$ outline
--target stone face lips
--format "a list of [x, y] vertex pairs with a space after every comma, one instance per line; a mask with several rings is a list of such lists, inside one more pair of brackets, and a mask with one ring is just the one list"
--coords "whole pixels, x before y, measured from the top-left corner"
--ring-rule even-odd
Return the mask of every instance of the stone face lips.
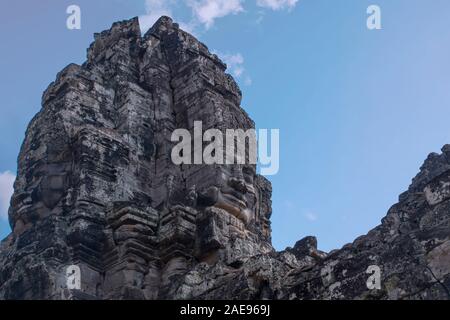
[[[163, 17], [142, 37], [137, 19], [115, 23], [110, 30], [95, 35], [95, 41], [88, 50], [87, 61], [81, 66], [73, 64], [65, 68], [43, 94], [42, 109], [30, 124], [20, 153], [18, 175], [9, 215], [13, 232], [0, 245], [0, 299], [346, 299], [380, 299], [449, 298], [450, 213], [450, 163], [446, 146], [441, 155], [430, 155], [409, 189], [391, 209], [381, 225], [340, 250], [327, 254], [318, 250], [315, 237], [308, 237], [282, 252], [275, 252], [270, 243], [271, 184], [255, 172], [255, 165], [174, 165], [170, 156], [173, 145], [170, 139], [174, 129], [183, 128], [193, 132], [194, 121], [202, 121], [204, 129], [254, 129], [254, 123], [240, 106], [241, 93], [222, 61], [192, 36], [182, 30], [169, 18]], [[374, 265], [381, 269], [380, 289], [369, 289], [367, 268]], [[80, 268], [80, 288], [71, 287], [68, 273], [70, 265]]]

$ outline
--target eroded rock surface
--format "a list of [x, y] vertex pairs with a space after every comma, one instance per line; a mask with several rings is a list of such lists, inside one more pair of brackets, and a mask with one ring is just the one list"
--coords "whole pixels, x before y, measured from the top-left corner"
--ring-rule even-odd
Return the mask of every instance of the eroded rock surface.
[[[88, 50], [87, 60], [82, 66], [71, 64], [58, 74], [56, 79], [43, 94], [42, 109], [30, 123], [19, 157], [18, 175], [9, 215], [13, 232], [0, 245], [0, 299], [416, 299], [448, 299], [450, 284], [450, 147], [444, 147], [443, 153], [430, 155], [409, 189], [391, 209], [381, 225], [343, 248], [327, 254], [318, 250], [316, 238], [308, 237], [282, 252], [276, 252], [271, 246], [271, 183], [256, 173], [254, 165], [174, 165], [171, 159], [173, 129], [184, 128], [192, 132], [195, 121], [202, 121], [204, 129], [254, 129], [254, 123], [240, 106], [241, 92], [222, 61], [192, 36], [182, 30], [169, 18], [163, 17], [142, 37], [137, 19], [115, 23], [111, 29], [95, 35], [95, 41]], [[80, 289], [68, 289], [67, 274], [70, 265], [80, 268]], [[371, 265], [380, 269], [380, 289], [367, 284]]]

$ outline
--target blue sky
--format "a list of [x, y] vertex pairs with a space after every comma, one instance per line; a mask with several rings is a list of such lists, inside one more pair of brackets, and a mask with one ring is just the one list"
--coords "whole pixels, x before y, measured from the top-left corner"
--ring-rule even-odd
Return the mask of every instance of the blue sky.
[[[317, 235], [320, 249], [327, 250], [338, 248], [377, 225], [401, 192], [405, 191], [429, 152], [438, 152], [443, 145], [450, 142], [448, 122], [450, 97], [450, 3], [446, 0], [299, 0], [165, 0], [95, 0], [50, 0], [30, 1], [16, 0], [0, 13], [1, 60], [0, 95], [2, 99], [0, 122], [0, 239], [8, 234], [9, 229], [5, 214], [20, 145], [28, 122], [39, 109], [42, 92], [62, 68], [71, 62], [82, 63], [94, 33], [109, 28], [114, 21], [140, 16], [143, 23], [148, 25], [158, 14], [170, 14], [228, 62], [243, 92], [243, 106], [261, 128], [280, 128], [280, 172], [270, 178], [273, 184], [273, 244], [280, 250], [307, 235]], [[366, 26], [366, 8], [373, 3], [381, 7], [383, 30], [368, 30]], [[66, 25], [66, 8], [73, 3], [81, 7], [82, 30], [67, 30]]]

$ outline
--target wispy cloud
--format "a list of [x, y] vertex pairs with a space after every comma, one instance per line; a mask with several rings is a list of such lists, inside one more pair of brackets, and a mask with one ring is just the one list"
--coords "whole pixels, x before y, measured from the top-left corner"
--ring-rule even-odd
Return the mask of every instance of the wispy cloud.
[[[142, 32], [146, 32], [157, 20], [161, 16], [165, 15], [174, 18], [180, 25], [180, 27], [191, 33], [195, 33], [198, 26], [202, 27], [206, 30], [210, 29], [214, 24], [217, 19], [232, 15], [236, 15], [245, 11], [244, 4], [244, 0], [183, 0], [179, 1], [173, 0], [145, 0], [146, 14], [139, 16]], [[276, 10], [276, 11], [285, 9], [290, 10], [294, 8], [299, 0], [256, 0], [256, 4], [261, 8]], [[191, 17], [188, 22], [178, 19], [174, 10], [176, 6], [181, 6], [191, 11]], [[262, 21], [264, 15], [260, 12], [258, 15], [257, 24]]]
[[235, 15], [239, 13], [244, 11], [242, 4], [243, 0], [187, 0], [187, 5], [191, 7], [194, 18], [202, 24], [208, 29], [212, 26], [217, 18], [221, 18], [227, 16], [231, 14]]
[[172, 8], [173, 4], [174, 4], [172, 0], [145, 0], [146, 14], [139, 17], [139, 23], [142, 31], [145, 32], [162, 16], [172, 16], [173, 14]]
[[143, 33], [147, 31], [161, 16], [169, 16], [175, 19], [180, 25], [180, 27], [189, 32], [195, 33], [195, 27], [201, 25], [208, 29], [213, 26], [215, 20], [232, 14], [237, 14], [244, 11], [242, 4], [243, 0], [183, 0], [177, 4], [183, 4], [189, 11], [190, 8], [192, 16], [189, 22], [178, 20], [173, 10], [177, 3], [173, 0], [145, 0], [146, 14], [139, 17], [140, 26]]
[[296, 5], [298, 1], [299, 0], [257, 0], [257, 5], [264, 8], [267, 8], [278, 11], [279, 10], [285, 10], [285, 9], [289, 10], [293, 9]]
[[308, 211], [304, 213], [304, 216], [308, 221], [313, 222], [318, 220], [318, 215], [316, 213], [309, 211]]
[[0, 219], [4, 219], [7, 220], [8, 216], [8, 211], [10, 203], [10, 200], [13, 193], [13, 186], [15, 179], [15, 175], [8, 171], [1, 173], [0, 174]]
[[255, 21], [257, 25], [260, 25], [263, 21], [265, 17], [266, 13], [266, 11], [264, 10], [259, 10], [257, 13], [257, 17]]
[[290, 210], [292, 210], [296, 208], [296, 207], [292, 201], [290, 200], [285, 200], [283, 203], [283, 207], [284, 205], [285, 209]]
[[245, 70], [243, 66], [244, 62], [244, 59], [241, 53], [231, 54], [222, 54], [218, 52], [214, 52], [227, 64], [229, 70], [231, 71], [234, 76], [239, 77], [241, 76], [244, 71]]
[[298, 217], [302, 217], [306, 220], [310, 222], [314, 222], [318, 220], [319, 219], [319, 215], [312, 210], [305, 208], [299, 208], [297, 204], [297, 202], [290, 200], [285, 200], [283, 203], [283, 208], [287, 214]]
[[[175, 0], [145, 0], [146, 14], [139, 17], [141, 29], [144, 34], [157, 20], [161, 16], [165, 15], [173, 18], [179, 23], [181, 28], [193, 34], [197, 34], [197, 28], [203, 26], [205, 31], [212, 27], [217, 19], [231, 15], [236, 15], [245, 11], [243, 4], [245, 0], [182, 0], [177, 3]], [[232, 54], [228, 53], [223, 54], [218, 52], [214, 52], [227, 64], [229, 72], [236, 78], [241, 79], [246, 86], [252, 85], [252, 79], [244, 67], [244, 56], [240, 53], [236, 53]], [[298, 0], [255, 0], [259, 7], [276, 10], [291, 9], [295, 6]], [[173, 9], [177, 4], [182, 5], [186, 8], [191, 10], [191, 20], [187, 22], [177, 19], [176, 15]], [[265, 15], [264, 9], [259, 9], [258, 14], [257, 24], [261, 23]]]
[[234, 77], [239, 79], [243, 79], [245, 85], [251, 85], [252, 83], [251, 77], [248, 75], [246, 70], [244, 66], [244, 56], [240, 53], [236, 53], [232, 54], [228, 53], [221, 53], [217, 51], [212, 51], [227, 64], [228, 70]]

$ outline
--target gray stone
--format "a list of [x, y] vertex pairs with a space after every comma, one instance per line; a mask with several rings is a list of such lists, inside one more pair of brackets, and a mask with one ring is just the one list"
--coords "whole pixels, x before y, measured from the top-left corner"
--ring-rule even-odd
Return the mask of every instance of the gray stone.
[[[390, 210], [379, 226], [350, 244], [326, 254], [317, 249], [317, 239], [308, 237], [282, 252], [276, 252], [271, 245], [271, 183], [255, 173], [255, 165], [174, 165], [169, 156], [174, 144], [170, 138], [174, 128], [184, 128], [192, 132], [194, 121], [202, 121], [204, 129], [254, 129], [254, 123], [240, 106], [241, 92], [232, 77], [226, 73], [226, 65], [203, 44], [182, 30], [167, 17], [163, 17], [142, 37], [137, 18], [112, 24], [111, 29], [95, 35], [95, 40], [88, 50], [86, 62], [82, 66], [71, 64], [65, 68], [43, 94], [41, 110], [30, 123], [19, 157], [18, 173], [8, 218], [13, 231], [0, 245], [0, 299], [448, 299], [450, 283], [449, 265], [450, 245], [450, 175], [449, 146], [443, 147], [443, 153], [430, 155], [410, 187]], [[80, 268], [81, 288], [68, 288], [66, 270], [74, 264]], [[368, 268], [375, 265], [381, 269], [381, 289], [368, 289]]]

